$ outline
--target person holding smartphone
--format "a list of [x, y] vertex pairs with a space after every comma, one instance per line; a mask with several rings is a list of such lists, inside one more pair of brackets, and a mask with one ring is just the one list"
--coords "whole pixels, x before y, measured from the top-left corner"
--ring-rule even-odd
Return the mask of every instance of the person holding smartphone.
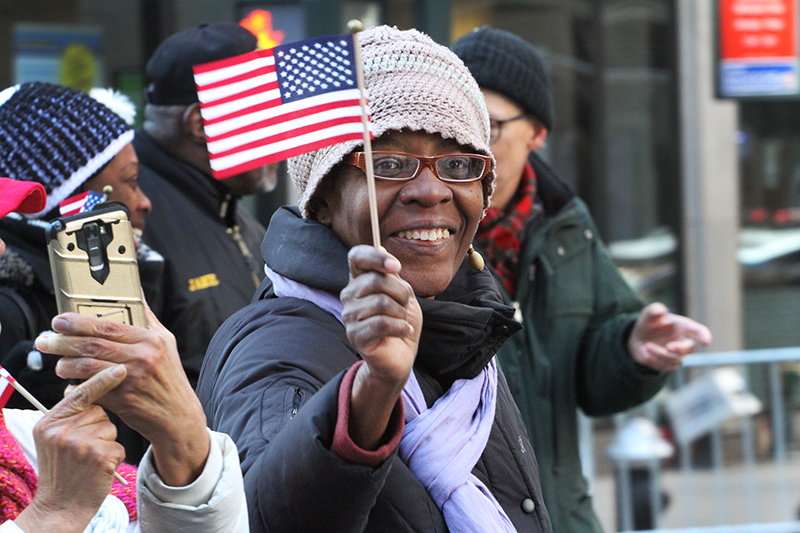
[[[247, 532], [248, 525], [242, 480], [236, 447], [227, 435], [206, 430], [204, 413], [181, 367], [173, 337], [148, 309], [148, 328], [136, 328], [76, 314], [59, 315], [51, 325], [61, 334], [49, 334], [36, 341], [40, 348], [67, 357], [59, 370], [67, 377], [87, 379], [44, 415], [38, 412], [3, 409], [0, 413], [0, 533], [88, 532], [99, 533], [148, 531]], [[114, 440], [116, 430], [100, 405], [114, 411], [154, 443], [140, 464], [136, 484], [127, 489], [128, 498], [109, 494], [113, 474], [119, 467], [125, 452]], [[35, 213], [45, 208], [45, 189], [41, 184], [0, 178], [0, 220], [13, 211]], [[90, 342], [97, 359], [82, 360]], [[5, 250], [5, 243], [0, 237], [0, 258]]]
[[[134, 133], [129, 124], [110, 108], [81, 91], [49, 83], [33, 82], [15, 86], [0, 92], [0, 175], [19, 181], [40, 183], [47, 193], [46, 204], [37, 212], [24, 215], [13, 213], [0, 221], [0, 237], [5, 239], [9, 249], [0, 259], [0, 321], [5, 325], [0, 340], [0, 363], [49, 408], [62, 399], [67, 383], [55, 374], [55, 358], [34, 349], [33, 341], [39, 333], [50, 329], [50, 321], [58, 313], [47, 249], [47, 223], [61, 214], [60, 203], [88, 191], [106, 195], [108, 200], [118, 200], [127, 206], [134, 231], [140, 233], [145, 229], [145, 218], [151, 211], [151, 202], [138, 186], [139, 163], [132, 144]], [[169, 267], [161, 256], [144, 245], [138, 244], [137, 255], [140, 277], [145, 296], [157, 316], [172, 330], [181, 319], [183, 304], [179, 296], [170, 292]], [[139, 461], [147, 447], [147, 442], [120, 423], [120, 440], [126, 448], [127, 460], [134, 463]], [[22, 398], [12, 397], [9, 407], [28, 408]]]

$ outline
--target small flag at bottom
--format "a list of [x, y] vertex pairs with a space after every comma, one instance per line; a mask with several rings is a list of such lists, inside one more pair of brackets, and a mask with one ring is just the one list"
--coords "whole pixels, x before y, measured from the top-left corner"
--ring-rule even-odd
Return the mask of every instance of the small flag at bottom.
[[348, 140], [359, 140], [363, 138], [362, 112], [357, 84], [353, 35], [340, 35], [295, 42], [193, 67], [214, 178], [223, 179], [265, 165]]
[[105, 201], [105, 195], [94, 191], [88, 191], [83, 193], [73, 196], [63, 201], [59, 204], [59, 208], [61, 216], [67, 216], [84, 212], [89, 210], [96, 205]]
[[14, 391], [14, 389], [11, 383], [16, 381], [6, 369], [0, 366], [0, 409], [4, 408]]

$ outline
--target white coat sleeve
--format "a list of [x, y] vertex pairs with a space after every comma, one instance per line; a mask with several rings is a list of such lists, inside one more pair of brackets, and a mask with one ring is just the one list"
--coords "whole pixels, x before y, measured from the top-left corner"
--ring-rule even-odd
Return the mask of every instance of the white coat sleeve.
[[209, 457], [202, 473], [193, 483], [185, 487], [170, 487], [164, 484], [154, 469], [150, 448], [140, 462], [137, 480], [137, 508], [140, 528], [143, 533], [151, 533], [161, 531], [191, 531], [197, 533], [247, 533], [249, 529], [247, 509], [240, 465], [236, 446], [228, 435], [208, 430], [211, 438]]
[[26, 533], [20, 527], [16, 525], [14, 521], [10, 520], [0, 525], [0, 533]]

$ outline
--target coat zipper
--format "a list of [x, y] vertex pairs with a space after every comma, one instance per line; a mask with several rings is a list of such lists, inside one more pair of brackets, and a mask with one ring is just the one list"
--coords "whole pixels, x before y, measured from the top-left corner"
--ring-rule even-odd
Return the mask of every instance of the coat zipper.
[[299, 409], [302, 404], [302, 402], [304, 395], [302, 388], [295, 388], [294, 393], [292, 404], [292, 407], [290, 415], [291, 420], [297, 413]]

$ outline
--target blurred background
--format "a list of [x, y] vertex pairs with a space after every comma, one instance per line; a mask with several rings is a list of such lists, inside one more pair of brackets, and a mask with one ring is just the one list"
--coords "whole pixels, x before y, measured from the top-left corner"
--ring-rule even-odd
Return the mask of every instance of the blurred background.
[[[236, 21], [255, 33], [264, 47], [321, 35], [343, 33], [349, 18], [360, 18], [367, 26], [384, 23], [404, 28], [417, 27], [445, 45], [474, 28], [486, 24], [516, 33], [537, 47], [547, 60], [554, 87], [556, 121], [542, 155], [589, 205], [604, 239], [628, 280], [648, 302], [657, 300], [708, 325], [715, 335], [714, 352], [761, 353], [763, 358], [730, 360], [745, 375], [747, 387], [763, 408], [734, 427], [727, 417], [705, 436], [677, 447], [671, 459], [657, 458], [658, 470], [714, 463], [714, 457], [739, 466], [783, 458], [779, 471], [796, 472], [799, 443], [793, 432], [798, 401], [798, 353], [776, 350], [800, 345], [800, 77], [798, 73], [798, 0], [295, 0], [250, 2], [229, 0], [0, 0], [0, 88], [37, 79], [81, 88], [112, 87], [128, 95], [142, 110], [145, 63], [163, 38], [202, 22]], [[585, 422], [587, 474], [594, 482], [598, 510], [608, 531], [631, 527], [620, 518], [618, 458], [611, 461], [607, 452], [629, 418]], [[740, 522], [794, 522], [800, 497], [800, 477], [783, 481], [784, 507], [764, 516], [745, 515]], [[249, 200], [248, 207], [266, 224], [277, 206], [294, 201], [295, 193], [284, 180], [276, 192]], [[671, 440], [661, 401], [641, 410]], [[672, 528], [680, 525], [672, 516], [683, 504], [673, 488], [671, 506], [653, 508]], [[701, 364], [684, 370], [684, 382], [710, 371]], [[750, 444], [728, 445], [729, 435], [752, 439]], [[728, 511], [712, 513], [709, 524], [718, 524]], [[795, 525], [768, 531], [800, 531]], [[743, 508], [723, 494], [731, 508]]]

